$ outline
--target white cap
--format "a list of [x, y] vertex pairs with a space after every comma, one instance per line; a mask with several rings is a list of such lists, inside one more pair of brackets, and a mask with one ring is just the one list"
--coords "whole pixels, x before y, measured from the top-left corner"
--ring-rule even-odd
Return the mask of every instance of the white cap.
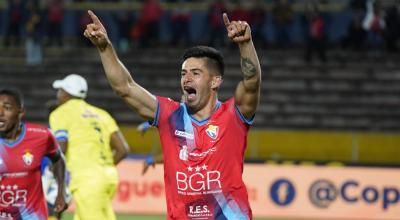
[[76, 74], [70, 74], [63, 79], [54, 81], [52, 85], [54, 89], [59, 89], [61, 88], [71, 95], [77, 97], [82, 98], [86, 98], [88, 88], [86, 80], [81, 76]]

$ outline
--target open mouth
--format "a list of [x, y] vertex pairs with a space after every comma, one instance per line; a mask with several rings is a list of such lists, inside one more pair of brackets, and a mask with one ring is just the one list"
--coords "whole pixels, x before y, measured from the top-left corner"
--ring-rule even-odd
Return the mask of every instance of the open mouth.
[[195, 89], [192, 87], [188, 86], [184, 86], [184, 90], [187, 94], [187, 100], [189, 101], [193, 101], [196, 97], [197, 92], [196, 89]]
[[5, 121], [4, 120], [0, 120], [0, 127], [6, 126], [5, 125]]

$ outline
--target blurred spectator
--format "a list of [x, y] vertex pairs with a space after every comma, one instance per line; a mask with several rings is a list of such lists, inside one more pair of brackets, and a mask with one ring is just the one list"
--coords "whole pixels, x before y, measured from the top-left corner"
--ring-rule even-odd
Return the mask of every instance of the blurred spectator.
[[390, 6], [387, 11], [385, 18], [386, 27], [385, 38], [387, 48], [389, 52], [397, 52], [398, 50], [397, 42], [400, 36], [400, 20], [399, 11], [400, 3], [398, 0], [397, 4]]
[[22, 0], [7, 0], [7, 11], [6, 11], [8, 23], [6, 24], [6, 28], [4, 40], [4, 45], [7, 46], [5, 47], [15, 45], [13, 46], [18, 46], [20, 45], [21, 33], [21, 26], [23, 22], [24, 10], [24, 6], [22, 2]]
[[208, 23], [211, 29], [210, 32], [210, 36], [209, 45], [212, 46], [224, 46], [225, 44], [225, 37], [226, 39], [225, 33], [226, 29], [222, 18], [223, 13], [227, 12], [226, 5], [224, 0], [216, 0], [212, 5], [211, 3], [208, 13], [207, 20], [208, 18]]
[[288, 47], [291, 43], [290, 34], [290, 28], [292, 24], [293, 20], [294, 13], [290, 3], [288, 0], [275, 0], [272, 13], [273, 13], [273, 19], [275, 30], [275, 39], [279, 47], [284, 48]]
[[[86, 26], [91, 23], [91, 19], [86, 10], [80, 12], [79, 20], [78, 33], [79, 36], [83, 34], [85, 29], [86, 29]], [[90, 46], [91, 46], [91, 42], [85, 38], [79, 37], [81, 45]]]
[[231, 18], [231, 20], [236, 20], [236, 21], [240, 20], [241, 21], [245, 21], [249, 23], [251, 19], [251, 15], [249, 11], [244, 7], [241, 0], [238, 0], [235, 5], [233, 10], [232, 11], [230, 16]]
[[371, 45], [374, 49], [378, 49], [382, 47], [383, 45], [384, 40], [383, 36], [386, 26], [386, 24], [384, 18], [384, 14], [383, 10], [382, 10], [379, 2], [375, 2], [374, 0], [368, 0], [366, 5], [367, 11], [366, 15], [363, 21], [363, 26], [364, 30], [366, 30], [368, 34], [368, 40]]
[[64, 0], [47, 0], [47, 11], [48, 27], [47, 31], [48, 41], [48, 45], [51, 46], [56, 45], [61, 47], [63, 45], [62, 38], [62, 27], [64, 15]]
[[42, 35], [40, 28], [41, 21], [42, 19], [37, 6], [34, 1], [35, 0], [28, 0], [27, 5], [27, 19], [25, 29], [26, 27], [26, 32], [27, 36], [26, 41], [26, 61], [28, 65], [36, 65], [41, 63], [42, 59], [41, 41]]
[[360, 50], [364, 49], [366, 37], [366, 33], [364, 29], [362, 27], [362, 17], [361, 13], [355, 12], [353, 15], [351, 22], [348, 27], [347, 29], [347, 33], [346, 37], [342, 40], [342, 45], [344, 49], [350, 48], [356, 50]]
[[325, 28], [326, 24], [324, 19], [319, 10], [318, 5], [314, 3], [315, 4], [307, 4], [305, 13], [304, 17], [306, 36], [306, 42], [305, 59], [308, 63], [312, 61], [313, 52], [317, 52], [320, 61], [325, 62], [327, 61], [326, 54], [326, 49]]
[[351, 0], [349, 3], [350, 8], [354, 11], [365, 11], [365, 4], [366, 0]]
[[139, 37], [140, 41], [140, 46], [147, 47], [155, 44], [159, 42], [159, 26], [161, 17], [163, 12], [160, 4], [159, 0], [145, 0], [142, 6], [140, 13], [139, 18], [136, 24], [135, 23], [135, 28], [137, 33], [137, 37]]
[[[250, 24], [251, 16], [250, 11], [245, 8], [241, 0], [239, 0], [235, 3], [234, 4], [233, 9], [230, 13], [230, 15], [229, 17], [233, 20], [240, 21], [245, 21]], [[235, 44], [230, 44], [230, 48], [232, 49], [237, 47], [236, 46]]]
[[171, 44], [175, 46], [179, 44], [183, 44], [184, 46], [188, 46], [190, 43], [190, 38], [189, 25], [191, 18], [191, 12], [185, 0], [179, 0], [179, 1], [174, 9], [172, 10], [171, 15], [171, 27], [172, 35]]
[[117, 39], [118, 48], [123, 51], [127, 51], [129, 48], [130, 29], [132, 26], [134, 17], [133, 19], [132, 11], [128, 10], [123, 10], [121, 11], [117, 11], [113, 13], [113, 17], [118, 27], [118, 41]]
[[249, 22], [252, 30], [253, 40], [256, 46], [256, 47], [260, 47], [265, 48], [266, 46], [266, 38], [263, 31], [264, 29], [266, 12], [265, 9], [265, 5], [263, 4], [263, 0], [256, 0], [256, 1], [250, 13], [251, 17]]

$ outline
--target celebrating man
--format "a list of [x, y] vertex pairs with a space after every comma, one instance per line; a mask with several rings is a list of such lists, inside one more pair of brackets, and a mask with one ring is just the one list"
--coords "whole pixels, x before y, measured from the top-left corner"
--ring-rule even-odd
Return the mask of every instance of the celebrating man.
[[119, 59], [107, 35], [105, 28], [95, 14], [89, 11], [92, 21], [87, 27], [84, 34], [98, 49], [108, 81], [116, 93], [124, 99], [126, 103], [145, 119], [150, 120], [159, 130], [164, 158], [164, 174], [167, 205], [168, 219], [228, 219], [232, 220], [251, 219], [252, 215], [248, 200], [247, 190], [242, 180], [244, 153], [247, 143], [247, 134], [259, 102], [261, 79], [261, 70], [255, 48], [252, 41], [250, 26], [244, 21], [229, 21], [227, 14], [222, 15], [228, 33], [228, 37], [239, 46], [241, 59], [241, 67], [243, 78], [238, 84], [233, 97], [224, 102], [218, 101], [218, 90], [223, 80], [224, 70], [223, 58], [220, 52], [213, 48], [204, 46], [197, 46], [189, 49], [184, 53], [181, 74], [181, 87], [184, 97], [183, 102], [179, 103], [167, 98], [153, 95], [135, 82], [128, 71]]

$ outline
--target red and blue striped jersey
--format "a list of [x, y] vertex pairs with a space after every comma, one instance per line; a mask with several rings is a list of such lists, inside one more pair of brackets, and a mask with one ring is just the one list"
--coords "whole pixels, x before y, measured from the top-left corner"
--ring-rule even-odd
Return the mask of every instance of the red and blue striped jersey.
[[244, 155], [247, 143], [247, 135], [252, 120], [245, 119], [235, 104], [232, 98], [223, 103], [218, 102], [215, 110], [208, 119], [198, 121], [189, 114], [184, 103], [179, 103], [165, 97], [157, 97], [158, 105], [153, 125], [158, 127], [164, 156], [164, 173], [168, 219], [214, 219], [243, 220], [252, 219], [252, 214], [248, 199], [247, 191], [242, 179]]
[[10, 142], [0, 138], [0, 219], [27, 220], [42, 220], [47, 219], [47, 207], [42, 188], [40, 167], [43, 156], [48, 156], [54, 158], [59, 156], [58, 144], [52, 134], [46, 127], [30, 123], [22, 123], [22, 131], [17, 140]]

